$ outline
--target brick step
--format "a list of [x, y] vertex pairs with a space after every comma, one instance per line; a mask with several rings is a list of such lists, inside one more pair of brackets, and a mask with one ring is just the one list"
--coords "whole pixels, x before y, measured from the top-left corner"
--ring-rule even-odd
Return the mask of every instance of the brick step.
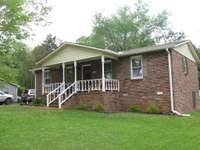
[[49, 107], [53, 107], [56, 108], [54, 107], [58, 108], [58, 100], [55, 100], [54, 102], [49, 105]]
[[53, 104], [48, 107], [57, 108], [58, 108], [58, 104], [56, 105], [57, 104]]

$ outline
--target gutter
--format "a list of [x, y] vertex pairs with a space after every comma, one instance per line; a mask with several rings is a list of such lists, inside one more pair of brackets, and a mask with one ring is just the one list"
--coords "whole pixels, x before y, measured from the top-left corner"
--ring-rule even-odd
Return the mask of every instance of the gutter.
[[166, 47], [166, 51], [168, 54], [168, 60], [169, 74], [169, 80], [170, 84], [169, 82], [170, 86], [170, 96], [171, 108], [171, 112], [176, 115], [181, 116], [192, 116], [189, 114], [184, 114], [179, 112], [175, 110], [174, 104], [173, 87], [172, 73], [171, 58], [171, 54], [168, 47], [167, 49]]

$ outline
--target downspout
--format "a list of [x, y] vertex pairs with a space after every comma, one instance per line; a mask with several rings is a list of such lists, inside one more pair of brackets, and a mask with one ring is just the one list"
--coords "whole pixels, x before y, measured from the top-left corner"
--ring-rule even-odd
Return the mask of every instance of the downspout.
[[168, 55], [168, 61], [169, 73], [169, 77], [170, 91], [170, 97], [171, 107], [171, 111], [172, 113], [177, 115], [180, 116], [190, 116], [190, 114], [184, 114], [179, 112], [175, 110], [174, 104], [173, 87], [172, 73], [171, 58], [171, 54], [168, 48], [166, 48], [166, 51]]

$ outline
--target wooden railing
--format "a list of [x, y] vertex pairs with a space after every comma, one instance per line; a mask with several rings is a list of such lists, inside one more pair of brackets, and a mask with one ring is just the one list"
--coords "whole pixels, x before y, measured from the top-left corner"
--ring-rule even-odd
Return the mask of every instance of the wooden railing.
[[71, 84], [63, 83], [54, 83], [56, 85], [51, 84], [47, 86], [45, 86], [49, 88], [48, 90], [54, 87], [57, 87], [55, 88], [47, 94], [47, 106], [48, 106], [56, 100], [58, 100], [59, 108], [61, 108], [61, 105], [71, 97], [74, 93], [78, 92], [91, 91], [119, 91], [119, 80], [111, 79], [105, 79], [105, 90], [103, 88], [103, 80], [101, 79], [93, 79], [89, 80], [79, 80]]
[[45, 84], [44, 87], [44, 93], [49, 93], [61, 85], [63, 83], [58, 82], [60, 83], [55, 83]]
[[61, 92], [62, 93], [58, 95], [58, 100], [59, 108], [61, 108], [61, 105], [66, 101], [72, 96], [73, 96], [74, 93], [76, 93], [76, 89], [75, 86], [76, 88], [76, 83], [75, 82], [73, 83], [64, 90]]
[[119, 80], [113, 79], [105, 79], [105, 90], [108, 91], [119, 91]]
[[[45, 84], [44, 87], [44, 93], [47, 94], [49, 93], [64, 83], [60, 82], [57, 82], [59, 83], [55, 83]], [[70, 84], [71, 83], [65, 83], [65, 85], [64, 89], [68, 87]]]
[[[81, 80], [77, 81], [77, 91], [98, 91], [102, 90], [102, 79], [92, 79], [90, 80]], [[105, 91], [119, 91], [119, 80], [111, 79], [105, 79]]]
[[59, 95], [65, 88], [65, 84], [63, 83], [62, 82], [59, 86], [52, 91], [48, 93], [46, 97], [47, 97], [47, 107], [57, 99]]
[[77, 81], [77, 91], [93, 91], [102, 90], [102, 80], [100, 79], [93, 79], [89, 80], [81, 80]]

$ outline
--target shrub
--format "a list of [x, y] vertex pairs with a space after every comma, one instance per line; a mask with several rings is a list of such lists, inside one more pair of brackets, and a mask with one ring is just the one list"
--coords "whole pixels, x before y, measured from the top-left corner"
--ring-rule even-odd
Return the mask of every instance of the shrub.
[[160, 113], [160, 111], [158, 107], [156, 105], [152, 104], [153, 105], [148, 106], [146, 112], [154, 114], [156, 114]]
[[86, 106], [83, 102], [83, 101], [80, 100], [79, 102], [75, 107], [75, 109], [82, 110], [86, 110]]
[[104, 111], [104, 107], [103, 104], [102, 104], [98, 102], [99, 103], [95, 103], [93, 106], [93, 110], [97, 112], [103, 112]]
[[32, 101], [33, 105], [45, 105], [45, 101], [46, 102], [43, 98], [34, 98]]
[[139, 106], [134, 104], [133, 104], [129, 106], [128, 111], [131, 112], [139, 112], [140, 110]]

